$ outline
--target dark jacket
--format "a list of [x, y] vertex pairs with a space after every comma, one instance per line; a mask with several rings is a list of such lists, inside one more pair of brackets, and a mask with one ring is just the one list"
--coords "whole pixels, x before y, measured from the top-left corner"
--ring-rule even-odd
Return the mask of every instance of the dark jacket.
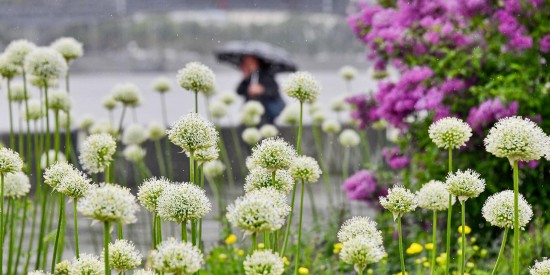
[[275, 80], [273, 75], [265, 71], [259, 71], [258, 83], [264, 87], [264, 92], [262, 95], [255, 97], [250, 97], [248, 94], [248, 88], [250, 84], [250, 77], [243, 79], [240, 83], [237, 89], [237, 94], [244, 96], [246, 101], [251, 100], [256, 100], [260, 102], [265, 107], [266, 111], [262, 119], [262, 123], [268, 123], [272, 124], [277, 116], [280, 114], [285, 105], [280, 95], [279, 91], [279, 87]]

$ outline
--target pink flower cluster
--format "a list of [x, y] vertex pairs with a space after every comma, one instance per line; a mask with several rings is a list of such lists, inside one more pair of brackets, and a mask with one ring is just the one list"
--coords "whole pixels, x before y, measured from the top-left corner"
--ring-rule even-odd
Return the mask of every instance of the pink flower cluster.
[[385, 148], [382, 150], [382, 154], [388, 166], [392, 169], [396, 170], [405, 168], [409, 166], [409, 160], [406, 156], [399, 153], [399, 148], [395, 147], [391, 147], [393, 148]]
[[502, 118], [516, 115], [518, 111], [518, 102], [514, 101], [507, 106], [502, 104], [499, 98], [494, 98], [482, 102], [479, 106], [471, 108], [467, 119], [467, 123], [471, 126], [474, 131], [479, 132], [499, 119]]
[[374, 206], [378, 205], [378, 197], [387, 195], [387, 188], [381, 186], [377, 183], [376, 178], [374, 173], [368, 170], [361, 170], [356, 173], [344, 181], [343, 188], [347, 195], [348, 199], [360, 201], [364, 201], [373, 205]]

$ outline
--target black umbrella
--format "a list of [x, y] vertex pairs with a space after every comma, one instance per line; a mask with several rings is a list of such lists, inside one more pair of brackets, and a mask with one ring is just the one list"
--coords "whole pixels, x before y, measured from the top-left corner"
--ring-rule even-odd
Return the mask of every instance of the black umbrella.
[[286, 72], [293, 72], [297, 70], [297, 66], [288, 52], [283, 49], [261, 41], [231, 41], [226, 44], [215, 52], [217, 59], [223, 62], [227, 62], [236, 66], [240, 65], [242, 57], [248, 55], [256, 56], [266, 67], [269, 70], [273, 73]]

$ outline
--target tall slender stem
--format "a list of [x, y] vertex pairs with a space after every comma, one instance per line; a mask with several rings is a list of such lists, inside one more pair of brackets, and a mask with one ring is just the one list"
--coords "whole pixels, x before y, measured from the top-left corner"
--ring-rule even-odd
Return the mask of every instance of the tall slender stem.
[[10, 233], [9, 234], [9, 240], [8, 261], [8, 273], [6, 274], [12, 274], [12, 263], [14, 254], [13, 249], [14, 251], [15, 232], [14, 228], [15, 216], [15, 212], [18, 207], [16, 206], [16, 202], [13, 198], [9, 198], [10, 202], [11, 202], [12, 206], [10, 213], [9, 226]]
[[181, 226], [182, 238], [183, 241], [187, 242], [188, 238], [187, 237], [187, 221], [185, 218]]
[[[46, 137], [45, 141], [46, 143], [44, 151], [49, 152], [51, 145], [51, 138], [49, 116], [49, 111], [48, 90], [48, 85], [46, 80], [44, 89], [45, 97], [44, 95], [45, 103], [46, 123]], [[49, 155], [50, 154], [46, 153], [46, 166], [47, 168], [50, 164], [50, 160]]]
[[300, 109], [299, 124], [297, 142], [297, 152], [299, 156], [301, 153], [301, 145], [302, 137], [303, 119], [303, 102], [300, 102]]
[[401, 274], [407, 274], [405, 271], [404, 257], [403, 250], [402, 232], [401, 217], [400, 215], [398, 218], [398, 232], [399, 246], [400, 260], [401, 270]]
[[518, 162], [516, 159], [513, 163], [513, 174], [514, 196], [514, 233], [513, 237], [514, 245], [513, 273], [514, 275], [518, 275], [520, 270], [519, 249], [519, 236], [520, 232], [519, 223], [519, 205], [518, 207], [519, 201], [519, 171]]
[[194, 92], [195, 100], [195, 113], [197, 113], [197, 115], [199, 111], [198, 106], [198, 91], [196, 91]]
[[191, 220], [191, 235], [192, 243], [193, 245], [197, 245], [196, 225], [196, 221], [195, 220]]
[[76, 257], [78, 260], [80, 255], [79, 250], [79, 245], [78, 226], [78, 219], [77, 204], [77, 200], [75, 197], [73, 207], [73, 215], [75, 242], [75, 251]]
[[250, 252], [251, 255], [252, 253], [257, 247], [257, 233], [253, 233], [251, 236], [252, 246]]
[[301, 243], [302, 231], [303, 208], [304, 195], [305, 191], [305, 184], [303, 180], [302, 179], [301, 186], [300, 209], [299, 219], [298, 234], [297, 246], [296, 250], [295, 261], [295, 270], [293, 274], [298, 275], [298, 270], [300, 266]]
[[155, 211], [153, 214], [153, 219], [151, 223], [151, 224], [152, 239], [153, 249], [156, 249], [157, 245], [157, 234], [156, 229], [157, 231], [157, 225], [156, 221], [157, 219], [157, 215]]
[[491, 275], [495, 275], [501, 260], [501, 257], [504, 251], [506, 245], [509, 228], [507, 226], [504, 231], [503, 239], [502, 242], [496, 262], [493, 270], [491, 274]]
[[26, 125], [26, 130], [27, 154], [27, 163], [28, 161], [30, 167], [31, 155], [31, 135], [30, 131], [31, 125], [30, 127], [29, 113], [29, 109], [28, 104], [29, 98], [27, 88], [26, 77], [26, 73], [23, 65], [22, 68], [22, 73], [23, 85], [25, 101], [25, 105]]
[[122, 131], [122, 129], [124, 118], [126, 111], [127, 108], [126, 105], [123, 105], [122, 107], [122, 111], [121, 116], [119, 122], [118, 130], [118, 134], [120, 135]]
[[4, 237], [4, 217], [3, 219], [4, 213], [4, 177], [5, 177], [4, 173], [0, 173], [0, 201], [1, 199], [0, 208], [0, 273], [3, 273], [3, 268], [4, 240], [3, 235]]
[[9, 124], [10, 132], [9, 136], [10, 144], [10, 148], [15, 149], [15, 139], [13, 125], [13, 110], [12, 106], [13, 104], [11, 99], [10, 98], [11, 94], [10, 81], [8, 78], [7, 82], [7, 86], [8, 92], [7, 97], [8, 101], [9, 117]]
[[105, 222], [104, 225], [104, 268], [105, 266], [104, 274], [111, 274], [110, 270], [109, 259], [109, 253], [110, 233], [110, 226], [109, 222]]
[[159, 167], [160, 172], [162, 176], [166, 177], [166, 173], [165, 162], [164, 157], [162, 153], [162, 149], [161, 147], [160, 140], [154, 140], [156, 156], [158, 161]]
[[[445, 274], [448, 275], [450, 271], [451, 251], [450, 252], [451, 247], [452, 213], [452, 196], [453, 195], [449, 194], [448, 203], [447, 225], [446, 238], [446, 258], [447, 256], [446, 263], [446, 269]], [[449, 172], [450, 174], [453, 170], [452, 165], [452, 150], [453, 149], [449, 148], [448, 153], [448, 165]]]
[[29, 204], [31, 204], [31, 201], [26, 198], [22, 201], [24, 205], [23, 208], [23, 214], [21, 222], [21, 231], [19, 236], [18, 247], [16, 255], [16, 258], [14, 271], [17, 273], [17, 269], [18, 269], [22, 252], [23, 241], [25, 236], [26, 224], [28, 208]]
[[461, 203], [461, 218], [462, 222], [461, 233], [462, 233], [461, 240], [461, 264], [460, 271], [461, 269], [461, 274], [464, 275], [465, 271], [465, 264], [466, 260], [465, 255], [466, 248], [465, 231], [466, 231], [465, 226], [466, 226], [465, 221], [465, 207], [466, 201], [465, 201]]
[[157, 241], [156, 239], [157, 244], [160, 244], [162, 241], [162, 224], [161, 220], [159, 216], [157, 216], [157, 227], [156, 231], [157, 235]]
[[122, 224], [121, 223], [117, 223], [117, 236], [119, 240], [120, 240], [124, 239], [123, 230]]
[[192, 150], [189, 155], [190, 155], [189, 159], [190, 171], [189, 170], [190, 176], [190, 181], [191, 183], [196, 184], [195, 179], [195, 175], [194, 158], [194, 153]]
[[59, 207], [60, 205], [59, 214], [57, 228], [55, 241], [54, 243], [54, 247], [52, 260], [51, 265], [51, 273], [55, 275], [55, 268], [57, 257], [58, 250], [63, 249], [58, 247], [59, 245], [60, 236], [62, 229], [63, 221], [65, 214], [64, 216], [65, 202], [64, 197], [66, 197], [62, 194], [59, 194]]
[[58, 158], [60, 147], [60, 139], [59, 120], [59, 110], [55, 110], [54, 114], [55, 118], [55, 127], [54, 146], [55, 156], [54, 160], [57, 161], [58, 161], [59, 157]]
[[[166, 139], [165, 141], [165, 154], [167, 163], [168, 175], [169, 179], [173, 180], [173, 173], [171, 157], [170, 143]], [[163, 123], [165, 127], [169, 125], [168, 118], [166, 102], [164, 93], [160, 93], [161, 103], [162, 115], [163, 119]]]
[[431, 259], [431, 264], [430, 268], [431, 268], [430, 274], [433, 275], [435, 274], [435, 268], [437, 249], [437, 212], [435, 209], [433, 212], [433, 217], [432, 236], [432, 249], [431, 254], [432, 252]]

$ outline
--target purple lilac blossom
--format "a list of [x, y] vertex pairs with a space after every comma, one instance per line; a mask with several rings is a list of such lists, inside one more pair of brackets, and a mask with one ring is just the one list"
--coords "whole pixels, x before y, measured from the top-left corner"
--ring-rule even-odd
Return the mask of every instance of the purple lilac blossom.
[[515, 101], [506, 106], [502, 104], [499, 98], [494, 98], [482, 102], [479, 106], [471, 108], [468, 116], [467, 121], [474, 131], [481, 132], [487, 127], [494, 122], [501, 118], [512, 116], [516, 115], [519, 107], [517, 102]]
[[550, 34], [548, 34], [539, 39], [539, 50], [544, 53], [546, 53], [550, 52]]
[[375, 205], [378, 201], [378, 197], [387, 195], [387, 188], [381, 186], [377, 183], [376, 178], [373, 172], [368, 170], [361, 170], [356, 173], [344, 181], [343, 188], [347, 194], [347, 198], [351, 200], [364, 201]]
[[394, 169], [395, 170], [404, 168], [408, 167], [409, 163], [409, 162], [408, 158], [404, 155], [400, 155], [399, 152], [399, 148], [395, 147], [391, 147], [393, 148], [383, 148], [382, 153], [386, 162], [390, 168]]

